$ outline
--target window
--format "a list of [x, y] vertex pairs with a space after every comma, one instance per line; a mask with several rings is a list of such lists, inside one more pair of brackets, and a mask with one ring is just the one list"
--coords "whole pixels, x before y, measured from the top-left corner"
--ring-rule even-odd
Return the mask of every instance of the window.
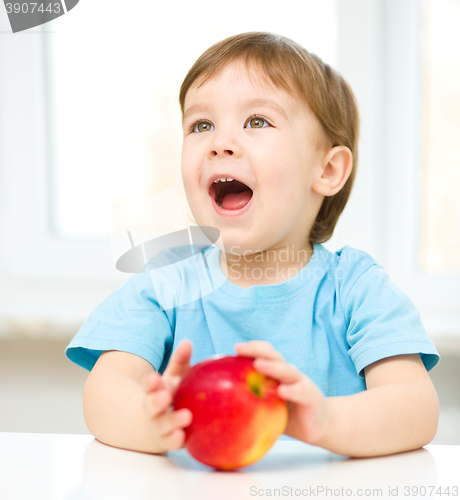
[[424, 0], [423, 5], [423, 80], [424, 86], [423, 105], [423, 175], [421, 241], [421, 264], [427, 272], [445, 272], [451, 270], [460, 271], [460, 172], [458, 156], [458, 145], [460, 141], [460, 51], [460, 33], [458, 29], [460, 22], [460, 2], [453, 0]]

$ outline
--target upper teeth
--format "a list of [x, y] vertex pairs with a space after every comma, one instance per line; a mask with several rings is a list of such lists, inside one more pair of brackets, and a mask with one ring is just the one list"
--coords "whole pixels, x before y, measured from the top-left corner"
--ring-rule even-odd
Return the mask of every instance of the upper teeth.
[[233, 179], [231, 178], [218, 178], [214, 180], [214, 183], [220, 182], [233, 181]]

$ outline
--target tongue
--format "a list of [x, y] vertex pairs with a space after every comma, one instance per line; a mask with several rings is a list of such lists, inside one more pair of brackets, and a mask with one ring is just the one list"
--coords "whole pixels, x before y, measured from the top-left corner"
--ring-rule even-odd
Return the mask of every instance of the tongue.
[[251, 190], [247, 190], [239, 193], [230, 193], [224, 196], [221, 203], [222, 208], [229, 210], [235, 210], [240, 209], [247, 205], [253, 194]]

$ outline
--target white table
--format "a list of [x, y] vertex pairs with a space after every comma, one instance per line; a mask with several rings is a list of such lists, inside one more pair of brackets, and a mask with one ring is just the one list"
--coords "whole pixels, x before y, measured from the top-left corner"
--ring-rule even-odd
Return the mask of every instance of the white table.
[[[217, 472], [195, 461], [184, 449], [161, 456], [151, 455], [113, 448], [102, 444], [89, 435], [0, 433], [0, 500], [105, 500], [169, 499], [206, 500], [239, 500], [257, 498], [335, 498], [418, 498], [444, 500], [460, 499], [460, 446], [429, 445], [422, 449], [390, 456], [366, 459], [350, 459], [300, 442], [278, 441], [265, 457], [251, 466], [236, 472]], [[450, 495], [446, 494], [448, 486]]]

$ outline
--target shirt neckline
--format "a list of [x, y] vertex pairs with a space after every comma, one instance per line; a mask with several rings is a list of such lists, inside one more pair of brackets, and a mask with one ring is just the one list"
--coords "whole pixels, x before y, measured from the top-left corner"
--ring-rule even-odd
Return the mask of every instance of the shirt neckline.
[[323, 273], [314, 272], [322, 266], [322, 262], [327, 259], [323, 252], [329, 252], [322, 244], [313, 244], [313, 253], [309, 262], [295, 275], [290, 279], [280, 283], [275, 284], [255, 285], [247, 288], [243, 288], [230, 282], [221, 270], [219, 261], [221, 251], [219, 247], [213, 246], [205, 252], [211, 278], [216, 290], [232, 297], [245, 299], [246, 298], [254, 299], [261, 298], [278, 298], [294, 292], [311, 280], [314, 277], [320, 278]]

